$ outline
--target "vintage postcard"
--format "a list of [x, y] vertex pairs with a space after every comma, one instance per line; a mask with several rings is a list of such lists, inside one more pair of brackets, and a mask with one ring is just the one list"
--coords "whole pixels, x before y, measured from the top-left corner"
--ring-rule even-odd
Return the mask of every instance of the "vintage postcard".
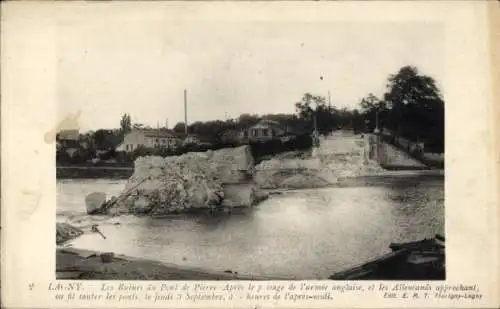
[[201, 308], [210, 307], [247, 308], [290, 307], [341, 308], [433, 307], [491, 308], [499, 306], [499, 259], [497, 146], [495, 134], [491, 13], [498, 5], [479, 1], [413, 2], [120, 2], [2, 2], [2, 254], [1, 301], [6, 308]]

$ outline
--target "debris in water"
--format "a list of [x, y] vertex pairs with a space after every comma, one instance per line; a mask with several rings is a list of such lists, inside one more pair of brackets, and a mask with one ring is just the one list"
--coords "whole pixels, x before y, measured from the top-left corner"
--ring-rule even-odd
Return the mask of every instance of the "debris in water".
[[105, 240], [106, 238], [102, 232], [98, 229], [98, 225], [97, 224], [93, 224], [92, 227], [92, 232], [93, 232], [100, 234]]
[[100, 254], [101, 261], [104, 263], [109, 263], [113, 261], [114, 253], [112, 252], [105, 252]]

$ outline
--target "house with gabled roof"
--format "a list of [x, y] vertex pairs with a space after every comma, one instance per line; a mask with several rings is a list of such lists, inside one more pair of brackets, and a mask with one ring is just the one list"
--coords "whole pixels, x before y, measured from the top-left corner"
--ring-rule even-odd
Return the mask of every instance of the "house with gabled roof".
[[256, 124], [247, 128], [243, 129], [240, 133], [240, 139], [244, 141], [263, 141], [268, 140], [279, 137], [284, 135], [286, 131], [284, 127], [280, 123], [276, 121], [264, 119], [260, 121]]

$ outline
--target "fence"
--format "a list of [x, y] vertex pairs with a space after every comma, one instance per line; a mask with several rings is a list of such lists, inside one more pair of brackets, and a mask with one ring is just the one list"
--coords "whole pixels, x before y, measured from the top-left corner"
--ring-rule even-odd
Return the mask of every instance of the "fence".
[[425, 152], [424, 144], [414, 142], [402, 137], [398, 136], [389, 130], [385, 129], [381, 129], [380, 140], [392, 145], [405, 152], [413, 158], [421, 162], [430, 167], [435, 168], [444, 169], [444, 155], [438, 155], [426, 153]]

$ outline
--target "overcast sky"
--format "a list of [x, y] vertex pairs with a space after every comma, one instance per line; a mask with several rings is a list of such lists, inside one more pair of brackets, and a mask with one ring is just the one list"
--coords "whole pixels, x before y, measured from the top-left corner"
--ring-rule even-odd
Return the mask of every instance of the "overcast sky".
[[188, 88], [188, 121], [234, 118], [243, 113], [294, 113], [294, 105], [306, 91], [325, 96], [331, 91], [332, 104], [339, 107], [355, 107], [361, 98], [370, 92], [378, 96], [384, 92], [388, 75], [405, 65], [415, 65], [422, 73], [434, 77], [440, 86], [443, 76], [443, 29], [433, 24], [417, 23], [392, 23], [278, 22], [259, 21], [253, 22], [175, 21], [163, 19], [138, 20], [102, 14], [99, 21], [84, 18], [61, 21], [58, 26], [58, 110], [61, 118], [68, 113], [81, 111], [80, 126], [83, 131], [104, 128], [118, 128], [122, 113], [131, 113], [132, 121], [154, 126], [167, 120], [170, 128], [183, 119], [183, 89]]

